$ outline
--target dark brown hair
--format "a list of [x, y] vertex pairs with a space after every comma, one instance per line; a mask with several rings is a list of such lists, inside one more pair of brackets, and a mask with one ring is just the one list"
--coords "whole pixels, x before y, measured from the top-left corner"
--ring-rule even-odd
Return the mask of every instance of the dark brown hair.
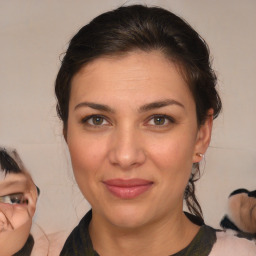
[[[0, 171], [1, 171], [5, 173], [5, 175], [11, 173], [16, 173], [14, 174], [22, 173], [22, 167], [20, 167], [18, 163], [15, 161], [14, 157], [19, 160], [19, 158], [17, 152], [14, 150], [8, 153], [6, 149], [0, 147]], [[13, 157], [10, 155], [10, 153], [12, 153]]]
[[[101, 14], [79, 30], [78, 32], [71, 40], [56, 79], [55, 90], [57, 101], [57, 111], [59, 116], [63, 122], [65, 132], [68, 129], [67, 125], [69, 101], [71, 86], [71, 81], [74, 75], [83, 67], [95, 59], [104, 56], [121, 55], [136, 50], [141, 50], [147, 52], [154, 50], [160, 51], [170, 60], [178, 64], [183, 76], [186, 80], [195, 100], [198, 125], [203, 124], [206, 119], [208, 114], [208, 110], [212, 108], [214, 112], [214, 118], [217, 117], [221, 109], [221, 100], [215, 88], [216, 84], [216, 77], [214, 72], [211, 67], [211, 61], [207, 44], [191, 26], [181, 18], [166, 10], [158, 7], [148, 7], [140, 5], [133, 5], [125, 7], [121, 7], [115, 10]], [[194, 171], [190, 179], [184, 195], [189, 211], [202, 218], [202, 213], [201, 208], [195, 196], [194, 182], [199, 174], [199, 164], [193, 164]]]

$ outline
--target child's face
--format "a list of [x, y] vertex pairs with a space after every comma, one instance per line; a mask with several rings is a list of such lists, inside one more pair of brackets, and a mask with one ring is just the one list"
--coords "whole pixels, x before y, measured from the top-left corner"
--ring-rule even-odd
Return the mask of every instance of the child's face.
[[28, 173], [24, 172], [23, 173], [15, 174], [10, 173], [5, 176], [0, 175], [0, 244], [1, 252], [0, 256], [11, 255], [15, 253], [21, 249], [24, 245], [29, 235], [32, 223], [32, 218], [34, 214], [37, 198], [37, 191], [36, 187], [33, 182], [31, 177]]

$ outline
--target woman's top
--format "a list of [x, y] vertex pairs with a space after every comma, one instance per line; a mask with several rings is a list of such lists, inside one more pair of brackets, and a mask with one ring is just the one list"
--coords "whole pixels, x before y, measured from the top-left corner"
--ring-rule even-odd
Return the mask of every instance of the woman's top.
[[[185, 213], [188, 218], [194, 223], [201, 226], [200, 227], [199, 231], [189, 245], [180, 251], [171, 256], [218, 256], [222, 255], [229, 256], [251, 256], [256, 255], [256, 245], [252, 242], [245, 239], [235, 237], [235, 241], [224, 233], [226, 232], [218, 231], [206, 225], [202, 222], [200, 222], [200, 219], [190, 214]], [[72, 232], [67, 239], [61, 252], [59, 256], [100, 256], [94, 249], [90, 238], [89, 231], [89, 224], [91, 220], [92, 216], [92, 211], [89, 211], [82, 219], [78, 225]], [[232, 252], [229, 255], [229, 246]], [[233, 247], [235, 248], [237, 247], [234, 253]], [[233, 242], [237, 244], [234, 247]], [[236, 251], [240, 252], [238, 255]], [[241, 250], [244, 252], [241, 254]]]

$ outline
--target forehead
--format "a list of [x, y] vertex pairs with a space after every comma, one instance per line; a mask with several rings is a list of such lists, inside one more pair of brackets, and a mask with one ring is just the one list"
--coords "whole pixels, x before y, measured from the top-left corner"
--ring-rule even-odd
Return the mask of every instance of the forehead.
[[193, 100], [190, 90], [182, 76], [177, 65], [166, 58], [161, 52], [157, 51], [147, 52], [138, 51], [134, 52], [131, 52], [125, 55], [112, 57], [102, 57], [95, 60], [84, 67], [73, 77], [72, 82], [70, 103], [76, 102], [91, 96], [100, 99], [106, 99], [106, 97], [113, 99], [121, 98], [123, 99], [128, 98], [133, 101], [138, 96], [138, 100], [143, 100], [153, 101], [157, 97], [166, 97], [166, 94], [173, 98], [177, 97], [186, 100]]

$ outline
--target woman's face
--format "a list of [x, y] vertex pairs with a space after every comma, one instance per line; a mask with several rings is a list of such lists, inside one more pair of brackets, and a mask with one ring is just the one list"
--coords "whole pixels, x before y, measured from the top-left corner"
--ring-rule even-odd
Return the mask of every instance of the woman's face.
[[118, 57], [104, 57], [97, 59], [80, 70], [73, 78], [70, 98], [68, 126], [66, 138], [70, 152], [75, 178], [83, 194], [92, 206], [93, 213], [112, 224], [121, 227], [137, 227], [177, 213], [182, 213], [183, 194], [189, 179], [193, 163], [201, 160], [197, 153], [204, 153], [209, 143], [211, 130], [212, 118], [208, 118], [206, 123], [198, 129], [196, 116], [195, 103], [191, 93], [175, 65], [166, 59], [161, 53], [156, 51], [148, 53], [137, 51]]
[[11, 173], [0, 177], [0, 197], [1, 195], [0, 204], [0, 244], [1, 252], [3, 256], [8, 255], [12, 255], [21, 249], [24, 245], [29, 235], [32, 223], [32, 218], [34, 214], [37, 197], [37, 192], [36, 187], [33, 182], [29, 174], [24, 172], [24, 173], [15, 174]]

